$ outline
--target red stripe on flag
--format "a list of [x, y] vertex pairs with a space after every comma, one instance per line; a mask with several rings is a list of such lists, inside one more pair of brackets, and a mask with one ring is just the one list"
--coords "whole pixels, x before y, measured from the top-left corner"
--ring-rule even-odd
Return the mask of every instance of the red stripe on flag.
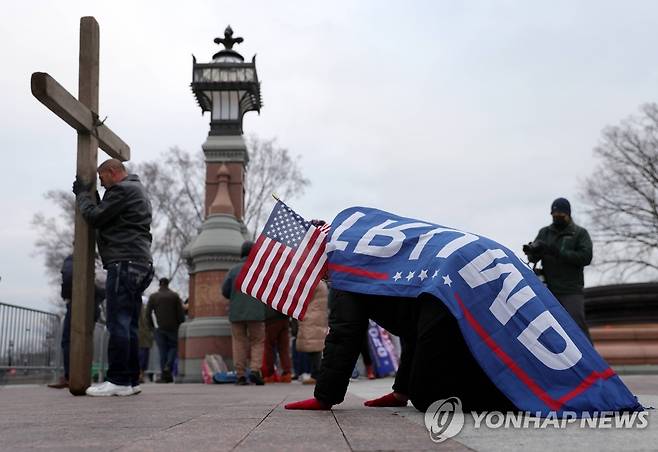
[[241, 285], [251, 266], [260, 247], [263, 243], [265, 239], [265, 235], [260, 235], [251, 250], [249, 254], [246, 262], [243, 266], [237, 278], [233, 290], [240, 290]]
[[254, 296], [254, 287], [258, 279], [258, 277], [263, 271], [267, 261], [268, 256], [275, 244], [274, 240], [269, 240], [262, 253], [261, 254], [260, 259], [256, 264], [257, 266], [249, 283], [245, 292], [246, 293]]
[[336, 264], [328, 263], [328, 269], [332, 271], [347, 273], [353, 274], [358, 276], [362, 276], [373, 279], [384, 280], [389, 278], [389, 275], [385, 273], [374, 272], [365, 270], [359, 268], [346, 266]]
[[[284, 288], [279, 305], [282, 311], [287, 315], [291, 314], [290, 308], [285, 308], [285, 303], [287, 301], [290, 291], [301, 268], [303, 263], [310, 252], [310, 248], [308, 244], [314, 243], [320, 233], [318, 229], [314, 228], [308, 241], [308, 243], [303, 249], [302, 253], [299, 256], [294, 263], [294, 267]], [[281, 307], [281, 301], [283, 301], [284, 305]]]
[[265, 291], [261, 300], [265, 303], [271, 306], [278, 287], [275, 282], [280, 279], [285, 266], [289, 264], [290, 257], [292, 253], [292, 248], [286, 247], [279, 243], [279, 248], [277, 248], [278, 255], [274, 269], [274, 273], [272, 274], [267, 282]]
[[[307, 268], [301, 277], [302, 279], [298, 287], [293, 296], [293, 302], [290, 307], [290, 311], [294, 313], [300, 303], [302, 304], [302, 311], [306, 312], [306, 306], [312, 297], [317, 282], [313, 281], [305, 299], [303, 300], [300, 298], [305, 289], [309, 284], [309, 280], [321, 259], [324, 256], [325, 248], [322, 243], [318, 243], [319, 242], [323, 242], [325, 238], [318, 234], [317, 238], [312, 245], [320, 244], [312, 257], [310, 262]], [[300, 311], [299, 319], [303, 319], [303, 316]], [[318, 277], [316, 281], [320, 281]]]
[[277, 242], [272, 242], [273, 245], [267, 253], [266, 259], [269, 259], [269, 256], [273, 256], [269, 264], [260, 286], [254, 296], [260, 300], [264, 292], [280, 258], [281, 258], [283, 246]]
[[295, 253], [291, 251], [288, 254], [274, 283], [273, 288], [268, 299], [264, 301], [273, 308], [275, 309], [279, 306], [274, 306], [274, 302], [277, 297], [276, 295], [279, 291], [279, 289], [284, 282], [284, 278], [287, 270], [290, 266], [292, 262]]
[[577, 396], [583, 392], [600, 379], [607, 379], [612, 377], [616, 375], [616, 374], [610, 367], [601, 372], [594, 371], [589, 375], [574, 389], [568, 393], [558, 399], [560, 403], [564, 404], [568, 401]]
[[453, 293], [459, 304], [466, 319], [480, 337], [489, 347], [518, 378], [539, 398], [552, 410], [559, 410], [564, 404], [584, 391], [599, 379], [608, 379], [616, 374], [609, 368], [601, 372], [594, 371], [584, 379], [581, 382], [577, 387], [557, 400], [554, 399], [547, 393], [513, 360], [502, 349], [489, 335], [479, 323], [465, 305], [458, 293]]
[[552, 398], [530, 377], [512, 360], [488, 334], [477, 321], [466, 307], [459, 295], [455, 292], [455, 296], [467, 320], [476, 332], [489, 347], [518, 378], [539, 398], [552, 410], [558, 410], [562, 404]]

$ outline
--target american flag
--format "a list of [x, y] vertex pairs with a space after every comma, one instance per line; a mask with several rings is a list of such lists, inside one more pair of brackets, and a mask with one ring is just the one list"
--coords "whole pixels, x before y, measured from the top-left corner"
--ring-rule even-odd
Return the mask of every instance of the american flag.
[[281, 201], [277, 201], [271, 214], [252, 250], [236, 281], [236, 288], [242, 292], [260, 300], [278, 311], [302, 321], [315, 289], [326, 270], [326, 238], [329, 225], [325, 224], [317, 227], [305, 220]]

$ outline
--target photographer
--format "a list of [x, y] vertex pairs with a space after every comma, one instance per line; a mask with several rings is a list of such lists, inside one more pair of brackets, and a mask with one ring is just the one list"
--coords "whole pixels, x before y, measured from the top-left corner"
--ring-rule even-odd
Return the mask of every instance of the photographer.
[[590, 264], [592, 259], [592, 242], [586, 229], [575, 224], [571, 217], [571, 209], [569, 201], [564, 198], [557, 198], [551, 205], [552, 224], [541, 229], [534, 242], [524, 245], [523, 250], [531, 263], [542, 262], [543, 268], [541, 273], [544, 277], [548, 288], [587, 336], [591, 340], [585, 319], [584, 300], [584, 281], [583, 270], [585, 266]]

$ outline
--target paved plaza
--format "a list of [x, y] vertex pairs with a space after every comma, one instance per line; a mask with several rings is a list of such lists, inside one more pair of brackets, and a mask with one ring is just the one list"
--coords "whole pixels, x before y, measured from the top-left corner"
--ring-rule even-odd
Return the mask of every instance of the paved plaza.
[[[313, 387], [296, 383], [241, 387], [230, 385], [173, 384], [146, 384], [139, 396], [102, 398], [74, 397], [65, 391], [30, 385], [0, 387], [0, 450], [14, 451], [31, 450], [64, 451], [186, 451], [316, 451], [525, 450], [656, 450], [658, 443], [658, 419], [654, 410], [650, 411], [648, 427], [644, 429], [594, 429], [571, 425], [564, 429], [475, 429], [472, 417], [467, 414], [463, 430], [455, 437], [439, 444], [432, 442], [424, 425], [423, 415], [412, 408], [366, 408], [362, 400], [389, 392], [392, 379], [352, 381], [347, 400], [330, 411], [320, 412], [289, 411], [283, 408], [284, 403], [312, 396]], [[658, 406], [658, 375], [630, 375], [622, 377], [645, 406]]]

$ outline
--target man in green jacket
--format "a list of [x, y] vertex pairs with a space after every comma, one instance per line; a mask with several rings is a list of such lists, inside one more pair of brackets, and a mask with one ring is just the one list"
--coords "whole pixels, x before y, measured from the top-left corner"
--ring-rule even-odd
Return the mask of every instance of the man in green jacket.
[[584, 280], [583, 271], [585, 266], [590, 264], [592, 259], [592, 242], [586, 229], [575, 224], [571, 216], [571, 209], [569, 201], [564, 198], [557, 198], [551, 205], [552, 224], [541, 229], [534, 242], [523, 246], [523, 251], [528, 257], [529, 261], [535, 263], [541, 260], [543, 267], [543, 273], [547, 286], [591, 341], [585, 318], [584, 301]]
[[[253, 244], [250, 240], [243, 243], [241, 250], [241, 262], [232, 268], [227, 275], [222, 286], [222, 295], [229, 300], [229, 320], [231, 324], [233, 360], [236, 372], [238, 385], [246, 385], [250, 382], [262, 386], [264, 382], [260, 371], [263, 361], [265, 337], [265, 319], [266, 305], [258, 300], [240, 291], [235, 286], [235, 281], [246, 261]], [[248, 360], [250, 372], [247, 380], [246, 372]]]

